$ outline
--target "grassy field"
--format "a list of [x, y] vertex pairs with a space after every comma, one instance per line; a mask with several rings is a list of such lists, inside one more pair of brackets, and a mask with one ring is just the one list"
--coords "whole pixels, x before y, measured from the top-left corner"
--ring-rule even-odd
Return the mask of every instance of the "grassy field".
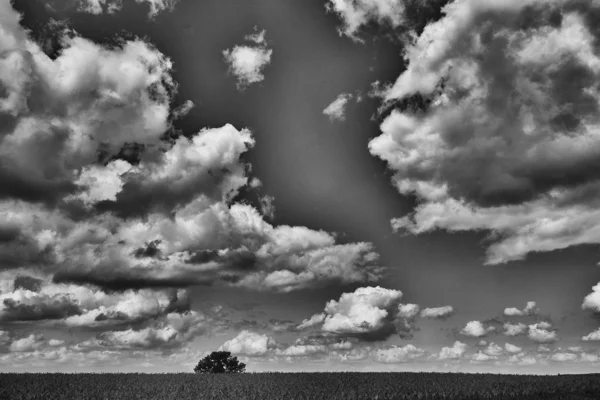
[[108, 399], [112, 400], [127, 399], [251, 399], [255, 400], [362, 399], [517, 399], [600, 400], [600, 375], [526, 376], [418, 373], [307, 373], [289, 374], [269, 373], [264, 374], [215, 375], [167, 374], [0, 374], [0, 399]]

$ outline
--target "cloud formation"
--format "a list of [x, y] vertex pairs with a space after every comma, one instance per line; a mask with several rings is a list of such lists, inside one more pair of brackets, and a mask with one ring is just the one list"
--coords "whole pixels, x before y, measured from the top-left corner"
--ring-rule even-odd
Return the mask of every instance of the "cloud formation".
[[262, 356], [276, 347], [276, 343], [272, 337], [245, 330], [239, 333], [236, 337], [223, 343], [219, 348], [219, 351], [228, 351], [235, 355], [256, 356]]
[[236, 76], [238, 88], [243, 89], [251, 84], [260, 82], [264, 80], [263, 69], [271, 62], [272, 50], [267, 48], [267, 43], [265, 38], [266, 30], [258, 33], [245, 36], [246, 40], [255, 43], [251, 45], [237, 45], [232, 48], [223, 51], [224, 58], [229, 67], [229, 72]]
[[550, 343], [554, 342], [558, 340], [558, 336], [556, 331], [552, 330], [552, 325], [547, 322], [540, 322], [535, 324], [529, 325], [528, 330], [528, 338], [533, 341], [537, 343]]
[[[96, 14], [108, 13], [111, 14], [120, 10], [123, 6], [123, 0], [75, 0], [80, 11]], [[152, 18], [162, 11], [172, 11], [175, 7], [179, 0], [134, 0], [140, 4], [146, 4], [149, 8], [149, 17]]]
[[472, 337], [477, 337], [477, 338], [485, 336], [490, 332], [494, 331], [494, 328], [490, 326], [486, 327], [482, 322], [478, 321], [469, 321], [466, 325], [460, 332], [462, 335]]
[[453, 315], [455, 310], [452, 306], [444, 306], [440, 307], [426, 308], [421, 311], [420, 315], [422, 318], [437, 319], [445, 319]]
[[[591, 17], [599, 8], [596, 2], [566, 1], [497, 1], [459, 0], [445, 5], [443, 18], [429, 24], [415, 40], [407, 44], [405, 52], [407, 67], [392, 86], [381, 92], [388, 105], [422, 96], [428, 105], [423, 110], [395, 109], [381, 124], [382, 135], [372, 140], [369, 147], [372, 154], [386, 161], [394, 172], [393, 183], [402, 194], [417, 196], [419, 204], [411, 215], [393, 220], [394, 229], [416, 234], [442, 229], [450, 231], [482, 231], [490, 233], [486, 263], [495, 264], [522, 259], [529, 253], [557, 250], [580, 244], [597, 244], [600, 240], [598, 229], [600, 217], [595, 201], [600, 186], [594, 162], [598, 159], [597, 123], [599, 94], [595, 83], [600, 73], [600, 60], [595, 49], [597, 30]], [[537, 18], [527, 18], [533, 11]]]
[[344, 121], [346, 117], [346, 108], [348, 103], [353, 97], [353, 95], [348, 93], [342, 93], [331, 103], [323, 110], [323, 114], [329, 117], [330, 121]]
[[340, 34], [344, 34], [352, 38], [357, 41], [361, 40], [357, 37], [357, 33], [361, 27], [372, 21], [389, 24], [393, 27], [399, 26], [403, 19], [404, 7], [404, 0], [399, 0], [328, 0], [326, 7], [328, 11], [336, 13], [343, 20], [343, 26], [339, 30]]
[[505, 307], [504, 314], [506, 316], [521, 316], [536, 315], [539, 311], [536, 307], [536, 302], [532, 301], [528, 301], [530, 302], [527, 302], [526, 307], [522, 310], [519, 309], [514, 307], [506, 308]]
[[377, 287], [361, 287], [350, 293], [343, 293], [338, 300], [330, 300], [326, 305], [323, 313], [314, 315], [309, 319], [303, 321], [297, 328], [301, 329], [322, 324], [321, 330], [325, 333], [345, 337], [355, 337], [365, 340], [384, 340], [397, 331], [395, 324], [398, 313], [398, 307], [403, 293], [398, 290], [388, 289]]

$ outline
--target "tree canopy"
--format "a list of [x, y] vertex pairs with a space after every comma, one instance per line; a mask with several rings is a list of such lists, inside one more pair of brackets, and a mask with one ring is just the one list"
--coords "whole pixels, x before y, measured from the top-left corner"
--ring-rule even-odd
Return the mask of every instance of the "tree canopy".
[[245, 371], [246, 364], [239, 362], [237, 357], [231, 355], [231, 353], [226, 351], [215, 351], [200, 360], [194, 369], [194, 372], [199, 373], [241, 373]]

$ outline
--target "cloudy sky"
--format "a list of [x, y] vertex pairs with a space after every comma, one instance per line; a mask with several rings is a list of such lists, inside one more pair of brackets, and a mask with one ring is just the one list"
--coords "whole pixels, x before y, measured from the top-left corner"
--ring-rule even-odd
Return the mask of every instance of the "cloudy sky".
[[0, 2], [0, 371], [191, 371], [200, 357], [213, 350], [228, 350], [242, 358], [252, 371], [476, 371], [523, 373], [592, 372], [600, 367], [600, 121], [600, 2], [584, 0], [15, 0]]

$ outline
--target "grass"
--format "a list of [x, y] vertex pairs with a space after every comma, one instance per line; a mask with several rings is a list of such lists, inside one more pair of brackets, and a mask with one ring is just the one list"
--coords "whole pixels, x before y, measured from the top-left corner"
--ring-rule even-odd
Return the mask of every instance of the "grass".
[[550, 400], [600, 400], [600, 374], [582, 375], [540, 376], [475, 374], [409, 373], [247, 373], [232, 375], [156, 374], [0, 374], [0, 399], [108, 399], [112, 400], [129, 399], [216, 399], [255, 400], [363, 399], [406, 399], [483, 400], [487, 399]]

